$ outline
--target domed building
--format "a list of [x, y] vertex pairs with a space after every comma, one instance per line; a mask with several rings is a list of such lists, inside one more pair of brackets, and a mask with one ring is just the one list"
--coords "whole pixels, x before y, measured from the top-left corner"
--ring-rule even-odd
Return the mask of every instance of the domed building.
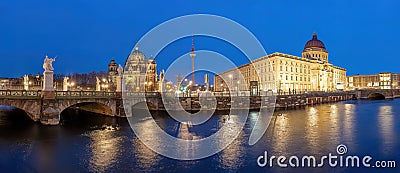
[[[243, 91], [249, 91], [251, 87], [251, 93], [257, 93], [267, 91], [273, 91], [282, 94], [288, 94], [301, 93], [311, 91], [335, 91], [344, 89], [346, 80], [346, 69], [336, 66], [328, 62], [328, 52], [324, 43], [320, 40], [318, 38], [316, 33], [313, 33], [311, 40], [306, 41], [301, 57], [277, 52], [254, 60], [250, 63], [240, 66], [239, 69], [244, 78], [239, 81], [235, 81], [236, 78], [230, 78], [234, 81], [229, 82], [240, 84], [238, 86], [238, 90]], [[226, 85], [222, 79], [229, 79], [229, 76], [236, 76], [239, 74], [232, 74], [234, 70], [230, 70], [215, 76], [214, 82], [215, 91], [224, 91]], [[258, 91], [252, 91], [254, 87]], [[259, 72], [257, 77], [256, 71]]]
[[124, 74], [119, 74], [118, 70], [118, 66], [115, 60], [111, 60], [108, 66], [108, 82], [110, 91], [116, 91], [117, 87], [117, 78], [122, 78], [121, 85], [125, 85], [125, 91], [140, 92], [153, 92], [159, 90], [158, 85], [157, 72], [156, 65], [157, 67], [156, 61], [152, 58], [147, 59], [145, 55], [139, 50], [139, 47], [136, 43], [135, 49], [129, 55], [123, 69], [119, 70]]
[[311, 40], [307, 41], [307, 42], [304, 47], [303, 54], [302, 52], [302, 57], [304, 57], [310, 59], [314, 59], [319, 60], [324, 62], [328, 62], [328, 53], [323, 42], [319, 40], [318, 41], [317, 35], [318, 34], [314, 33]]
[[158, 90], [157, 83], [157, 76], [156, 61], [151, 57], [148, 61], [144, 54], [139, 50], [138, 44], [136, 44], [134, 51], [132, 51], [128, 57], [126, 62], [124, 66], [124, 72], [123, 77], [125, 85], [125, 89], [128, 91], [132, 91], [139, 92], [146, 91], [150, 92]]

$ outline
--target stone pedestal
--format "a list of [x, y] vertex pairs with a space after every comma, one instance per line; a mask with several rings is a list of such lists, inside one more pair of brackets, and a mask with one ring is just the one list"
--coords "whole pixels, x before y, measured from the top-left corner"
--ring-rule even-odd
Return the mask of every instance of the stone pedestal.
[[41, 93], [42, 99], [46, 100], [50, 100], [55, 99], [55, 92], [53, 91], [42, 91]]
[[43, 91], [54, 91], [53, 81], [53, 77], [54, 73], [53, 71], [44, 71], [43, 76], [44, 74], [43, 85]]

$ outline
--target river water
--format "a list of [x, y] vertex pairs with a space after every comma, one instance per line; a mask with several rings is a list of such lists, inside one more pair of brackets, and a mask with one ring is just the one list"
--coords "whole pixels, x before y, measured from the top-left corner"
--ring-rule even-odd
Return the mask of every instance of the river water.
[[[1, 107], [0, 120], [0, 172], [400, 172], [400, 108], [400, 99], [395, 100], [371, 101], [350, 101], [312, 106], [295, 110], [277, 111], [267, 131], [259, 142], [252, 146], [248, 146], [248, 140], [255, 120], [258, 116], [257, 112], [251, 112], [244, 128], [236, 140], [224, 150], [208, 158], [192, 161], [181, 161], [167, 158], [156, 153], [145, 146], [134, 134], [125, 118], [107, 117], [70, 109], [62, 113], [62, 125], [50, 127], [31, 122], [23, 111], [11, 109], [7, 107]], [[339, 144], [347, 145], [347, 155], [370, 156], [375, 160], [395, 160], [398, 168], [354, 168], [338, 167], [332, 168], [327, 164], [320, 168], [280, 168], [275, 163], [273, 167], [259, 167], [256, 159], [267, 151], [270, 155], [291, 157], [296, 156], [313, 155], [317, 157], [331, 153], [338, 155], [336, 149]], [[177, 136], [192, 136], [205, 137], [217, 131], [226, 121], [228, 115], [216, 115], [211, 117], [203, 128], [189, 127], [187, 131], [182, 131], [178, 122], [168, 116], [161, 115], [156, 118], [157, 123], [170, 134]]]

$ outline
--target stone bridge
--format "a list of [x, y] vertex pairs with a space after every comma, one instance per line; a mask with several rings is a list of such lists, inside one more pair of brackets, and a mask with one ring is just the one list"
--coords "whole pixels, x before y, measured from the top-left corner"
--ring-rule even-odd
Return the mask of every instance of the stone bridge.
[[[206, 96], [178, 97], [173, 93], [167, 93], [163, 94], [164, 100], [159, 93], [123, 92], [81, 91], [35, 91], [13, 90], [0, 90], [0, 105], [12, 106], [24, 110], [32, 120], [39, 122], [46, 125], [55, 125], [59, 124], [61, 113], [67, 108], [72, 107], [91, 112], [112, 116], [126, 117], [126, 111], [128, 116], [132, 116], [131, 107], [127, 107], [127, 110], [124, 109], [124, 103], [132, 106], [136, 104], [135, 108], [155, 110], [166, 110], [166, 108], [173, 110], [182, 110], [180, 108], [190, 112], [196, 112], [201, 109], [208, 110], [226, 111], [235, 108], [243, 107], [255, 110], [273, 107], [284, 107], [301, 106], [352, 99], [354, 94], [345, 92], [341, 93], [313, 93], [298, 95], [280, 96], [276, 98], [276, 106], [275, 103], [275, 97], [251, 96], [249, 101], [247, 96], [215, 95], [215, 98]], [[360, 90], [356, 92], [361, 96], [366, 95], [366, 99], [372, 93], [381, 93], [387, 96], [391, 96], [389, 91], [380, 91], [368, 92]], [[400, 96], [399, 90], [391, 92], [394, 95]]]
[[361, 89], [355, 91], [355, 96], [356, 94], [357, 99], [392, 99], [399, 98], [400, 96], [400, 89]]
[[[0, 105], [12, 106], [24, 110], [31, 119], [35, 121], [39, 121], [43, 124], [48, 125], [57, 125], [60, 120], [60, 114], [67, 108], [75, 106], [77, 107], [91, 104], [96, 106], [92, 109], [88, 109], [88, 111], [94, 112], [111, 116], [125, 116], [122, 100], [122, 93], [118, 92], [81, 91], [54, 91], [50, 92], [15, 90], [2, 90], [0, 93]], [[131, 103], [134, 104], [141, 102], [152, 101], [149, 97], [148, 93], [146, 93], [147, 99], [141, 96], [133, 94], [130, 94], [131, 97], [138, 97]], [[153, 105], [158, 105], [158, 97], [153, 93], [150, 97], [154, 95]], [[140, 95], [144, 93], [136, 93]]]

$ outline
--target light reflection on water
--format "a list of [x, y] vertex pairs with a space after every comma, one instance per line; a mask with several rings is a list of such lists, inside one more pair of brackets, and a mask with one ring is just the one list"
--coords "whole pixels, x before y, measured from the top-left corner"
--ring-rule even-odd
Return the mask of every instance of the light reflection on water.
[[393, 132], [394, 127], [393, 120], [394, 113], [392, 111], [392, 106], [388, 106], [384, 105], [386, 106], [380, 106], [379, 109], [378, 121], [379, 123], [379, 130], [383, 139], [382, 142], [384, 147], [382, 147], [382, 152], [386, 153], [394, 151], [393, 150], [393, 144], [394, 144], [393, 140], [394, 138], [398, 138], [400, 136], [394, 136], [394, 130]]
[[[226, 149], [215, 155], [204, 159], [193, 161], [180, 161], [160, 156], [144, 145], [133, 133], [125, 119], [117, 119], [110, 117], [102, 117], [85, 113], [79, 121], [84, 123], [78, 125], [74, 122], [67, 122], [60, 126], [52, 127], [43, 126], [13, 117], [22, 113], [0, 113], [0, 168], [6, 171], [1, 172], [54, 172], [153, 172], [216, 172], [226, 170], [242, 172], [331, 172], [333, 171], [327, 168], [317, 169], [299, 169], [259, 168], [256, 163], [257, 157], [267, 150], [269, 154], [289, 156], [294, 155], [298, 156], [307, 154], [324, 155], [330, 152], [335, 153], [337, 144], [346, 144], [350, 153], [363, 155], [369, 154], [378, 159], [390, 159], [400, 161], [400, 143], [397, 139], [400, 135], [400, 127], [396, 126], [400, 121], [400, 108], [398, 107], [400, 100], [391, 101], [351, 101], [333, 104], [318, 105], [297, 110], [289, 110], [276, 112], [266, 133], [256, 145], [248, 146], [248, 140], [252, 129], [259, 116], [257, 112], [251, 112], [244, 128], [237, 138]], [[200, 139], [211, 135], [224, 126], [228, 127], [221, 135], [232, 137], [231, 130], [237, 127], [236, 122], [242, 115], [220, 115], [212, 116], [204, 127], [193, 126], [190, 122], [178, 122], [167, 116], [160, 116], [156, 120], [157, 124], [169, 134], [184, 139]], [[159, 135], [150, 125], [150, 120], [141, 122], [141, 133], [155, 138]], [[198, 146], [184, 146], [180, 151], [186, 151], [189, 156]], [[334, 172], [353, 172], [348, 169], [339, 169], [335, 168]], [[160, 147], [165, 144], [159, 138], [154, 145]], [[380, 172], [380, 170], [370, 169], [361, 172]], [[220, 146], [224, 144], [224, 140], [219, 142]], [[18, 126], [21, 122], [22, 126]]]
[[[340, 122], [343, 123], [344, 130], [342, 131], [343, 135], [343, 136], [347, 141], [351, 141], [354, 137], [354, 131], [355, 111], [355, 105], [353, 104], [345, 104], [344, 107], [344, 112], [341, 112], [342, 115], [343, 113], [343, 120]], [[337, 117], [340, 115], [338, 114], [335, 116]], [[351, 147], [353, 146], [348, 146]]]
[[119, 150], [120, 147], [124, 147], [121, 144], [123, 137], [116, 134], [116, 129], [111, 126], [107, 126], [107, 127], [101, 130], [96, 130], [89, 132], [85, 136], [89, 137], [91, 141], [89, 148], [91, 149], [90, 165], [90, 169], [97, 172], [104, 172], [111, 165], [115, 164], [117, 161], [117, 156], [123, 154]]

